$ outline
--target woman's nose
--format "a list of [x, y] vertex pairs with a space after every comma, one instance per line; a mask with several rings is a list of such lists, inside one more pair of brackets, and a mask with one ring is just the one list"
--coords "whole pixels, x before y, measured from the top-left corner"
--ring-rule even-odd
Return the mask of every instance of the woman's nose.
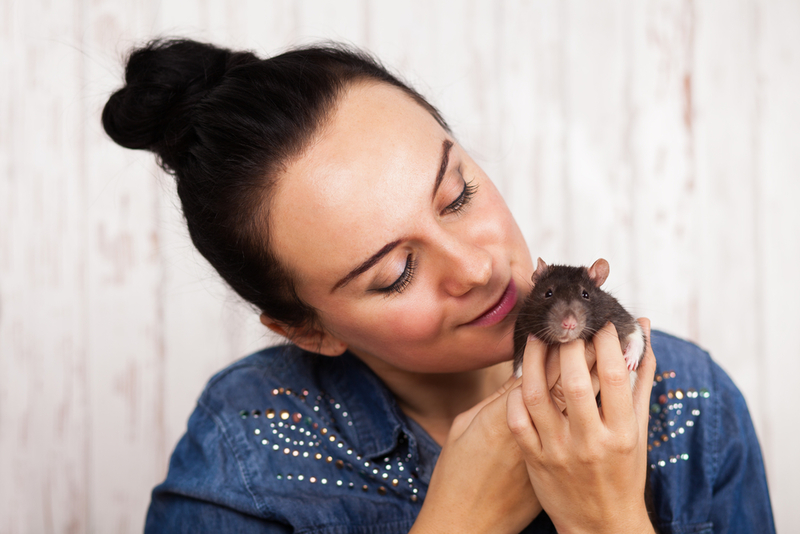
[[453, 240], [444, 247], [445, 256], [447, 260], [444, 265], [443, 276], [443, 283], [445, 291], [449, 294], [456, 297], [466, 294], [471, 288], [485, 285], [490, 281], [492, 274], [492, 256], [485, 248]]

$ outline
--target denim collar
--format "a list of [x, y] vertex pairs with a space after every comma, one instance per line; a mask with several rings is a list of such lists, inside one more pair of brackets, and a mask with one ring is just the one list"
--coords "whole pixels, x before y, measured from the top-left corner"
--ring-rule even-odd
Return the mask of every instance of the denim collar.
[[323, 358], [319, 370], [319, 382], [325, 391], [348, 407], [353, 426], [342, 426], [339, 431], [366, 457], [372, 459], [386, 455], [395, 450], [402, 436], [410, 434], [406, 418], [401, 412], [393, 395], [370, 369], [349, 351], [341, 356], [334, 358]]
[[419, 425], [413, 424], [400, 409], [394, 396], [369, 367], [348, 351], [341, 356], [335, 358], [319, 357], [319, 383], [325, 391], [348, 407], [353, 425], [340, 427], [340, 431], [355, 448], [364, 456], [372, 460], [389, 456], [408, 439], [408, 449], [421, 469], [418, 476], [425, 481], [429, 479], [441, 448]]

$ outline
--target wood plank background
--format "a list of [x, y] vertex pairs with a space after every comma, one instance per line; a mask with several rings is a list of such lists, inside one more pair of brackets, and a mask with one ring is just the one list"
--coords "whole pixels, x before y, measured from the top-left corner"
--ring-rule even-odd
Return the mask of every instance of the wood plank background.
[[659, 328], [694, 340], [709, 350], [745, 392], [762, 444], [779, 532], [800, 530], [798, 428], [794, 406], [800, 362], [797, 340], [800, 248], [800, 8], [798, 0], [689, 0], [409, 1], [75, 0], [0, 1], [0, 533], [127, 533], [141, 530], [151, 487], [164, 478], [168, 457], [206, 380], [215, 370], [269, 342], [255, 315], [228, 292], [191, 246], [177, 208], [173, 184], [156, 167], [151, 156], [115, 147], [103, 134], [98, 116], [109, 93], [121, 83], [121, 60], [130, 46], [159, 35], [181, 35], [272, 54], [290, 45], [330, 38], [368, 47], [441, 107], [458, 137], [499, 186], [522, 227], [534, 255], [553, 261], [588, 263], [603, 255], [613, 267], [609, 285], [620, 299]]

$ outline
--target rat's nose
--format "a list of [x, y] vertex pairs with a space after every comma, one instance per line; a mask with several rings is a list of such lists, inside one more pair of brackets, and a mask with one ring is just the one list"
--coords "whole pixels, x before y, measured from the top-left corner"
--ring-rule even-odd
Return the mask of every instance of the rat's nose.
[[562, 328], [565, 330], [574, 330], [577, 326], [577, 320], [574, 315], [569, 315], [562, 320]]

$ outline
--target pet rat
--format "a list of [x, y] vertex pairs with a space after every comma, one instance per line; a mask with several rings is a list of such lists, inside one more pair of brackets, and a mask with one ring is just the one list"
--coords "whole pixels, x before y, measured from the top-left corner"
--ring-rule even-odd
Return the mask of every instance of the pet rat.
[[[640, 325], [620, 304], [614, 297], [599, 288], [608, 279], [609, 267], [607, 260], [599, 259], [589, 268], [559, 265], [548, 265], [539, 257], [532, 279], [534, 286], [521, 307], [516, 322], [514, 334], [514, 370], [517, 377], [521, 376], [523, 355], [529, 333], [550, 345], [565, 343], [580, 338], [588, 341], [609, 321], [615, 325], [625, 360], [630, 373], [630, 385], [634, 388], [637, 376], [634, 372], [643, 357], [647, 341]], [[650, 479], [648, 467], [645, 489], [645, 503], [655, 531], [659, 533]]]
[[517, 377], [521, 376], [523, 355], [529, 333], [534, 335], [548, 345], [566, 343], [579, 338], [589, 341], [607, 322], [612, 322], [616, 328], [627, 366], [631, 374], [631, 388], [635, 385], [637, 367], [643, 356], [647, 341], [639, 323], [620, 304], [614, 297], [600, 288], [609, 275], [609, 263], [601, 257], [590, 268], [560, 265], [548, 265], [539, 257], [532, 279], [534, 286], [521, 307], [516, 322], [514, 336], [514, 370]]

